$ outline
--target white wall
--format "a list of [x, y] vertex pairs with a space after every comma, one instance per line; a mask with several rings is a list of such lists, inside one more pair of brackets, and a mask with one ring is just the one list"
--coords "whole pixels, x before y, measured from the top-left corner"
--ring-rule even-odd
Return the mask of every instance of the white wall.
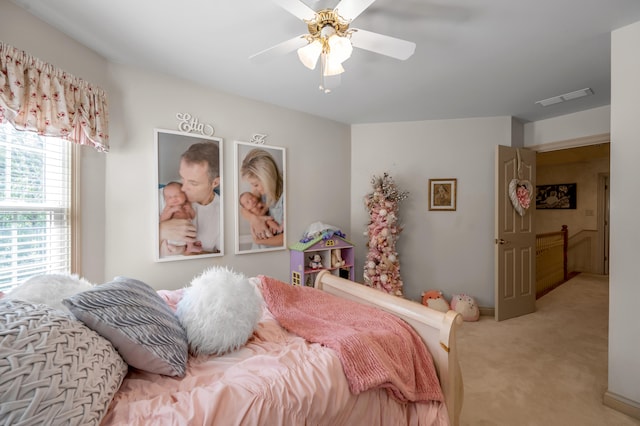
[[[8, 1], [0, 1], [0, 40], [63, 69], [76, 77], [82, 78], [109, 91], [110, 87], [107, 71], [107, 61], [100, 56], [16, 6]], [[104, 178], [106, 155], [99, 153], [91, 147], [84, 146], [79, 148], [82, 179], [80, 183], [81, 198], [80, 215], [82, 231], [81, 243], [85, 254], [81, 260], [80, 273], [94, 283], [103, 280], [105, 259], [104, 242], [104, 207], [105, 178]]]
[[638, 267], [640, 231], [637, 220], [637, 213], [640, 208], [638, 185], [640, 181], [640, 168], [638, 164], [640, 157], [640, 122], [638, 114], [640, 107], [640, 57], [637, 50], [640, 45], [640, 21], [612, 32], [612, 87], [611, 110], [611, 198], [610, 209], [611, 223], [609, 321], [609, 392], [635, 402], [636, 412], [640, 415], [640, 331], [638, 316], [638, 302], [640, 298], [640, 283], [638, 279]]
[[179, 79], [134, 68], [111, 64], [110, 76], [115, 86], [111, 108], [114, 116], [111, 127], [112, 149], [108, 156], [106, 174], [106, 276], [127, 275], [146, 281], [159, 288], [178, 288], [188, 284], [192, 277], [210, 265], [229, 265], [248, 275], [267, 274], [285, 281], [289, 281], [289, 254], [287, 250], [251, 254], [235, 255], [235, 200], [230, 196], [224, 199], [225, 255], [221, 257], [158, 263], [153, 262], [153, 242], [157, 211], [154, 207], [154, 149], [153, 128], [177, 129], [176, 112], [187, 112], [217, 129], [215, 135], [223, 138], [224, 171], [222, 189], [225, 194], [234, 194], [234, 140], [248, 142], [254, 133], [268, 134], [267, 144], [286, 148], [287, 162], [287, 245], [299, 240], [310, 222], [320, 221], [340, 227], [349, 235], [349, 193], [350, 169], [349, 126], [342, 124], [211, 90]]
[[[365, 233], [369, 218], [363, 203], [364, 196], [372, 191], [371, 178], [389, 172], [401, 191], [409, 191], [409, 198], [400, 204], [400, 221], [404, 226], [397, 243], [405, 297], [418, 300], [422, 291], [437, 289], [443, 291], [448, 299], [454, 293], [466, 293], [474, 296], [480, 306], [494, 307], [493, 255], [494, 251], [494, 151], [496, 145], [511, 145], [512, 122], [510, 117], [487, 118], [353, 125], [351, 136], [352, 143], [351, 182], [351, 226], [357, 259], [356, 269], [358, 280], [362, 277], [363, 262], [367, 253]], [[429, 178], [456, 178], [458, 184], [457, 211], [428, 211], [428, 182]]]
[[[580, 112], [524, 124], [524, 146], [532, 146], [588, 137], [608, 133], [610, 130], [610, 108], [609, 105]], [[552, 105], [546, 108], [553, 108]]]

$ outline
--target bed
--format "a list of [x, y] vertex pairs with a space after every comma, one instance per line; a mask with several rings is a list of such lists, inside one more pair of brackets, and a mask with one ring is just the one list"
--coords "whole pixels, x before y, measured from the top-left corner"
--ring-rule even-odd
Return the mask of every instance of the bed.
[[[123, 364], [103, 346], [111, 341], [121, 355], [128, 349], [111, 330], [101, 330], [104, 319], [94, 323], [77, 310], [70, 309], [78, 318], [60, 319], [77, 334], [78, 324], [84, 324], [82, 333], [95, 341], [100, 338], [98, 354], [88, 353], [83, 363], [89, 365], [81, 371], [82, 393], [93, 387], [97, 389], [91, 397], [74, 395], [56, 399], [45, 407], [35, 407], [33, 391], [21, 391], [33, 373], [24, 373], [18, 386], [8, 373], [21, 370], [15, 358], [15, 341], [0, 345], [0, 424], [38, 424], [53, 415], [82, 416], [82, 420], [68, 421], [71, 424], [128, 425], [165, 424], [169, 425], [238, 424], [258, 425], [263, 424], [299, 425], [310, 424], [412, 424], [457, 425], [462, 405], [462, 383], [455, 341], [456, 328], [462, 323], [460, 315], [452, 311], [444, 313], [430, 309], [418, 303], [386, 294], [323, 271], [317, 276], [314, 290], [348, 303], [357, 302], [356, 310], [364, 306], [383, 310], [408, 324], [424, 343], [432, 360], [442, 400], [412, 402], [411, 389], [405, 390], [406, 383], [376, 386], [352, 391], [354, 385], [343, 354], [334, 350], [331, 343], [313, 343], [283, 328], [287, 321], [279, 315], [294, 311], [287, 298], [281, 313], [272, 300], [275, 290], [265, 290], [267, 281], [278, 281], [267, 277], [252, 277], [246, 280], [261, 291], [261, 307], [255, 327], [249, 322], [251, 338], [219, 354], [211, 354], [206, 350], [193, 350], [191, 343], [199, 337], [189, 335], [190, 353], [185, 361], [184, 372], [162, 371], [167, 365], [152, 365], [155, 361], [146, 353], [128, 354]], [[183, 290], [170, 291], [162, 290], [156, 293], [173, 315], [180, 316], [180, 307], [186, 297]], [[145, 338], [170, 340], [171, 332], [147, 332]], [[10, 320], [0, 325], [0, 339], [9, 340]], [[16, 306], [27, 311], [30, 322], [39, 313], [26, 304]], [[273, 288], [289, 292], [294, 286], [276, 284]], [[96, 380], [89, 371], [101, 370], [102, 379]], [[85, 406], [73, 407], [72, 401], [85, 400]], [[65, 298], [70, 301], [79, 295], [92, 293], [93, 289]], [[170, 352], [169, 358], [172, 362], [183, 355]], [[55, 310], [45, 310], [46, 316], [57, 318]], [[160, 368], [163, 374], [145, 371]], [[39, 364], [46, 363], [50, 356], [45, 355]], [[241, 310], [249, 302], [237, 305]], [[233, 310], [235, 303], [225, 303]], [[79, 352], [73, 347], [73, 357]], [[48, 383], [47, 389], [56, 388]], [[82, 363], [74, 361], [65, 365]], [[112, 298], [107, 305], [114, 305]]]
[[463, 402], [463, 383], [458, 358], [456, 342], [456, 329], [464, 323], [459, 313], [450, 310], [445, 313], [428, 308], [415, 302], [393, 296], [333, 275], [326, 271], [319, 274], [315, 283], [315, 287], [340, 297], [362, 303], [372, 305], [391, 313], [404, 320], [415, 329], [422, 339], [432, 356], [446, 403], [449, 418], [452, 425], [458, 425]]

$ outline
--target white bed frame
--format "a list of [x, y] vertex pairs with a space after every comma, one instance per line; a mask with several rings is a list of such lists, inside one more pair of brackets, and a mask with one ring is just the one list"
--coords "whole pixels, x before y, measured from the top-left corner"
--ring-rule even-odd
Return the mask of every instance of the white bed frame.
[[388, 294], [383, 292], [334, 275], [329, 271], [322, 271], [317, 276], [314, 287], [343, 298], [378, 307], [399, 317], [411, 325], [423, 339], [433, 358], [444, 395], [451, 424], [455, 426], [459, 425], [459, 419], [463, 401], [463, 386], [461, 373], [457, 355], [456, 338], [456, 330], [462, 323], [461, 315], [451, 310], [445, 313], [429, 308], [419, 303]]

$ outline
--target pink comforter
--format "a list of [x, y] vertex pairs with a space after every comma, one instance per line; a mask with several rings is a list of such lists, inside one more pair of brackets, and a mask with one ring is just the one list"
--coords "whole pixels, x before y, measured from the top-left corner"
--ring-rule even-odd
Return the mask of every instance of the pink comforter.
[[[355, 395], [350, 390], [339, 359], [334, 351], [317, 344], [312, 344], [282, 328], [265, 306], [258, 328], [247, 344], [239, 350], [220, 356], [190, 357], [185, 378], [173, 378], [131, 369], [114, 399], [101, 425], [129, 425], [133, 426], [162, 425], [332, 425], [449, 425], [446, 404], [438, 402], [400, 404], [383, 389], [372, 390]], [[169, 304], [174, 306], [181, 296], [180, 291], [161, 294]]]
[[284, 328], [314, 343], [319, 343], [336, 351], [340, 359], [351, 390], [355, 394], [377, 387], [386, 388], [399, 402], [436, 401], [444, 400], [431, 355], [418, 334], [404, 321], [382, 310], [343, 299], [313, 288], [288, 285], [270, 277], [260, 276], [262, 293], [269, 310]]

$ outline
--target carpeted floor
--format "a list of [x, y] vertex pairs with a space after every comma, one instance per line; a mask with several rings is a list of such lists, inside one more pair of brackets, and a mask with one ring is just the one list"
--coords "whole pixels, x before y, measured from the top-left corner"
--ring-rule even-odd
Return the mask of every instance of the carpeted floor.
[[462, 426], [512, 425], [517, 426], [574, 426], [615, 426], [640, 425], [640, 421], [603, 405], [602, 400], [607, 387], [608, 315], [608, 277], [582, 273], [537, 300], [535, 313], [497, 323], [492, 317], [483, 317], [477, 322], [465, 322], [458, 333], [458, 344], [465, 391], [461, 422]]

